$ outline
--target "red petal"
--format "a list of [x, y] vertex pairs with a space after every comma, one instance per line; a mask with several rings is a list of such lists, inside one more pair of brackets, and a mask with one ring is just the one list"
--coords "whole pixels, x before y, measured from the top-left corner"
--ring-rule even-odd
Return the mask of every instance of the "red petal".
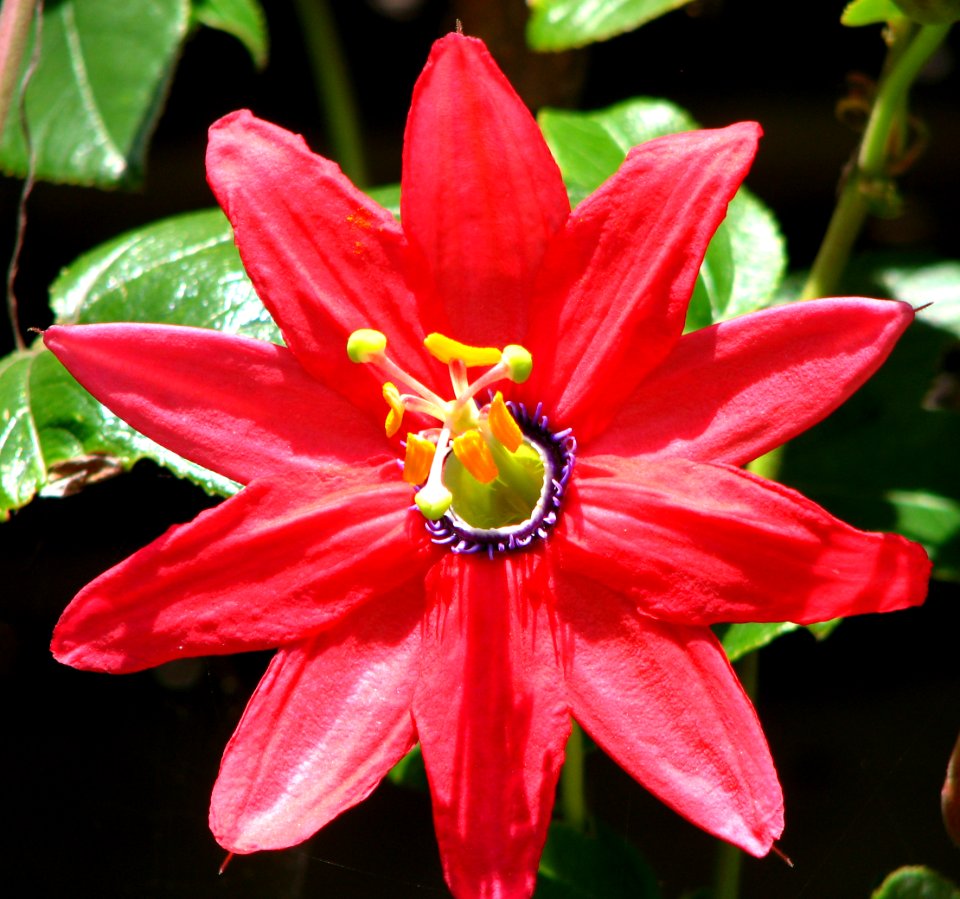
[[302, 842], [343, 811], [363, 800], [397, 761], [411, 748], [416, 739], [410, 707], [417, 676], [422, 618], [422, 583], [411, 595], [390, 595], [351, 615], [311, 641], [279, 651], [254, 694], [224, 754], [211, 802], [210, 826], [218, 842], [230, 851], [242, 853], [287, 847]]
[[742, 464], [795, 437], [839, 406], [878, 369], [915, 315], [907, 303], [852, 298], [793, 303], [738, 318], [683, 336], [672, 353], [637, 389], [622, 408], [611, 426], [591, 447], [591, 452], [685, 458]]
[[446, 555], [428, 579], [428, 596], [433, 593], [433, 605], [425, 622], [423, 668], [413, 708], [433, 796], [435, 825], [448, 884], [458, 897], [511, 897], [531, 894], [553, 802], [553, 794], [570, 725], [549, 598], [539, 587], [536, 556], [531, 554], [495, 559]]
[[605, 427], [640, 380], [665, 357], [681, 334], [687, 307], [704, 253], [755, 153], [760, 128], [751, 122], [720, 130], [688, 132], [654, 140], [632, 150], [617, 173], [573, 211], [566, 229], [551, 244], [534, 299], [528, 348], [534, 356], [534, 371], [525, 396], [544, 401], [555, 420], [576, 428], [579, 441], [587, 441]]
[[406, 279], [408, 251], [401, 228], [392, 215], [353, 186], [334, 163], [310, 152], [302, 137], [258, 119], [245, 110], [224, 117], [211, 127], [207, 159], [208, 180], [233, 225], [243, 263], [261, 299], [280, 326], [288, 346], [309, 370], [359, 404], [379, 408], [380, 396], [371, 368], [352, 366], [346, 355], [346, 339], [353, 330], [370, 326], [387, 334], [392, 358], [413, 373], [426, 372], [421, 330]]
[[581, 466], [575, 496], [570, 497], [558, 535], [563, 566], [628, 595], [645, 615], [694, 624], [746, 621], [791, 621], [804, 624], [857, 614], [893, 611], [924, 602], [930, 565], [923, 548], [897, 535], [862, 532], [840, 521], [794, 490], [731, 467], [678, 460], [624, 460], [604, 456]]
[[598, 744], [647, 789], [699, 827], [756, 855], [766, 854], [783, 829], [782, 796], [769, 751], [754, 710], [710, 629], [658, 622], [635, 613], [623, 599], [592, 582], [576, 580], [561, 591], [557, 615], [570, 627], [567, 684], [573, 714]]
[[67, 608], [55, 630], [52, 648], [57, 659], [75, 667], [118, 673], [143, 669], [179, 657], [260, 649], [297, 641], [335, 622], [353, 608], [422, 574], [431, 557], [422, 525], [410, 511], [410, 487], [371, 471], [349, 480], [293, 477], [255, 482], [228, 501], [171, 530], [88, 585]]
[[532, 117], [480, 41], [453, 34], [437, 42], [415, 88], [405, 136], [402, 188], [402, 217], [404, 232], [426, 260], [421, 311], [428, 330], [440, 330], [473, 345], [520, 343], [526, 332], [528, 307], [534, 279], [550, 236], [562, 227], [570, 208], [560, 174]]
[[53, 327], [44, 333], [44, 342], [85, 388], [126, 422], [167, 448], [199, 464], [242, 483], [278, 472], [312, 472], [385, 455], [388, 448], [382, 429], [369, 416], [308, 375], [285, 348], [205, 329], [154, 325], [108, 324]]

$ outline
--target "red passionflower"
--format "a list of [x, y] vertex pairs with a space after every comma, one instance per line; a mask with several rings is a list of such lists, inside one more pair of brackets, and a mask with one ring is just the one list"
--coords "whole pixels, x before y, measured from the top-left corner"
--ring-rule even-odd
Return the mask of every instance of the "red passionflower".
[[[57, 659], [76, 667], [126, 673], [187, 656], [280, 647], [227, 747], [212, 798], [211, 825], [218, 842], [238, 854], [295, 845], [367, 795], [418, 739], [423, 748], [446, 879], [459, 896], [511, 896], [531, 893], [572, 715], [631, 775], [696, 825], [755, 854], [765, 854], [782, 830], [782, 795], [760, 725], [709, 626], [716, 622], [789, 620], [801, 623], [917, 605], [924, 597], [929, 565], [922, 549], [900, 537], [856, 531], [792, 490], [737, 468], [825, 417], [878, 367], [914, 314], [908, 305], [850, 297], [782, 306], [682, 336], [685, 311], [705, 248], [752, 159], [760, 129], [751, 123], [666, 137], [634, 149], [614, 176], [571, 213], [559, 173], [533, 120], [479, 41], [452, 34], [436, 44], [414, 93], [405, 139], [401, 225], [294, 135], [241, 111], [213, 125], [208, 156], [209, 181], [233, 225], [245, 267], [287, 341], [286, 348], [206, 330], [126, 324], [50, 328], [44, 341], [90, 391], [131, 424], [167, 447], [246, 486], [236, 496], [169, 532], [86, 587], [63, 614], [52, 643]], [[389, 432], [407, 415], [406, 464], [398, 470], [399, 440], [384, 438], [382, 394], [390, 405]], [[489, 368], [471, 383], [467, 369]], [[487, 384], [507, 394], [487, 399]]]

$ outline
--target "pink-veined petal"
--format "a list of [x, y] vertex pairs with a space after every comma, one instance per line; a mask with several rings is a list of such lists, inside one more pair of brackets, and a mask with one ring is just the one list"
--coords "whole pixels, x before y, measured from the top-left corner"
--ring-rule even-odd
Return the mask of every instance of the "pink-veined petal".
[[532, 286], [549, 238], [562, 227], [570, 208], [561, 176], [534, 120], [480, 41], [452, 33], [436, 43], [415, 88], [405, 135], [401, 205], [404, 231], [425, 262], [420, 302], [426, 329], [439, 330], [469, 344], [502, 346], [523, 341]]
[[661, 800], [697, 826], [756, 855], [766, 854], [783, 829], [782, 793], [760, 724], [721, 647], [709, 629], [656, 621], [637, 614], [627, 601], [590, 580], [564, 578], [557, 614], [569, 630], [566, 682], [573, 715], [616, 762]]
[[909, 304], [883, 300], [843, 298], [789, 304], [740, 317], [681, 337], [674, 351], [640, 385], [619, 411], [609, 429], [590, 445], [591, 452], [624, 455], [653, 455], [742, 464], [795, 437], [838, 407], [878, 369], [915, 315]]
[[359, 604], [423, 575], [433, 556], [418, 515], [410, 512], [411, 488], [396, 479], [392, 463], [382, 471], [330, 478], [293, 476], [254, 482], [231, 499], [170, 531], [87, 585], [68, 606], [56, 628], [51, 649], [59, 660], [74, 667], [117, 673], [140, 670], [175, 658], [269, 648], [300, 640], [330, 625]]
[[412, 747], [416, 738], [410, 708], [419, 668], [419, 653], [423, 608], [423, 585], [419, 580], [414, 587], [373, 601], [309, 641], [279, 650], [261, 681], [225, 751], [211, 801], [210, 826], [218, 842], [230, 851], [243, 853], [287, 847], [302, 842], [343, 811], [365, 798], [395, 763]]
[[533, 301], [528, 349], [534, 354], [533, 374], [523, 393], [528, 399], [543, 400], [556, 421], [576, 428], [579, 441], [587, 441], [604, 428], [639, 381], [667, 355], [681, 334], [687, 307], [703, 256], [753, 158], [760, 131], [755, 123], [743, 123], [720, 130], [696, 131], [659, 138], [633, 149], [617, 173], [572, 211], [566, 229], [551, 242]]
[[592, 458], [581, 465], [575, 494], [570, 496], [557, 537], [563, 566], [629, 596], [641, 612], [657, 618], [689, 623], [792, 621], [805, 624], [858, 614], [895, 611], [924, 602], [931, 565], [922, 547], [898, 535], [860, 531], [839, 520], [794, 490], [729, 466], [678, 460]]
[[346, 355], [346, 339], [353, 330], [369, 327], [386, 333], [392, 358], [408, 370], [428, 378], [422, 332], [407, 282], [408, 250], [402, 230], [392, 215], [352, 185], [336, 164], [311, 152], [302, 138], [243, 110], [224, 117], [211, 127], [207, 159], [208, 180], [233, 227], [243, 263], [261, 299], [277, 322], [289, 347], [306, 368], [362, 407], [378, 407], [380, 398], [369, 366], [352, 366]]
[[385, 456], [389, 449], [382, 427], [370, 416], [307, 374], [288, 350], [269, 343], [198, 328], [120, 323], [96, 325], [56, 326], [44, 331], [44, 342], [86, 389], [126, 422], [173, 452], [242, 483], [284, 471], [307, 473]]
[[539, 557], [529, 554], [496, 558], [447, 555], [430, 574], [427, 585], [429, 610], [425, 621], [423, 670], [414, 701], [414, 712], [432, 792], [435, 824], [447, 881], [457, 897], [519, 897], [531, 894], [553, 803], [554, 790], [570, 725], [568, 708], [563, 695], [559, 639], [551, 612], [552, 598], [540, 588]]

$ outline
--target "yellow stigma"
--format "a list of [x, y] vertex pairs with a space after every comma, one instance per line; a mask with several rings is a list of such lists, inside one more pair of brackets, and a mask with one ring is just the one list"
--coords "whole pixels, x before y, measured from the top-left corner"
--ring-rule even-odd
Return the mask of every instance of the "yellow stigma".
[[515, 453], [523, 441], [523, 433], [504, 402], [502, 393], [498, 391], [489, 406], [487, 414], [487, 419], [491, 430], [495, 438], [510, 452]]
[[405, 455], [402, 477], [404, 481], [414, 486], [422, 485], [427, 479], [436, 450], [435, 444], [431, 441], [416, 434], [407, 433]]
[[500, 349], [488, 347], [475, 347], [464, 344], [438, 333], [431, 333], [424, 339], [424, 346], [435, 358], [445, 364], [450, 364], [454, 359], [459, 359], [468, 367], [487, 366], [494, 365], [501, 361], [502, 355]]
[[350, 359], [356, 363], [369, 363], [382, 354], [387, 344], [387, 338], [382, 332], [371, 329], [360, 329], [351, 333], [347, 342], [347, 352]]
[[470, 430], [454, 439], [452, 445], [453, 451], [456, 457], [477, 482], [487, 484], [491, 482], [498, 476], [499, 472], [488, 445], [478, 430]]
[[520, 345], [509, 345], [504, 348], [500, 361], [508, 368], [510, 380], [516, 383], [524, 383], [531, 374], [533, 362], [531, 353]]
[[390, 408], [385, 421], [385, 429], [387, 437], [393, 437], [398, 431], [401, 425], [404, 411], [404, 407], [400, 397], [399, 389], [391, 382], [387, 382], [383, 384], [382, 393], [384, 399]]

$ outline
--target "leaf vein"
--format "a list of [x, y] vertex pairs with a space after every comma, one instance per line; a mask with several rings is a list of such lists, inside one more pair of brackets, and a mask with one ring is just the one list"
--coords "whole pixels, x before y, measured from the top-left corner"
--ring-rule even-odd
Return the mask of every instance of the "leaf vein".
[[91, 86], [72, 3], [65, 3], [60, 7], [71, 66], [75, 76], [82, 105], [95, 131], [98, 143], [106, 152], [105, 166], [116, 176], [120, 176], [126, 169], [127, 165], [125, 157], [120, 151], [109, 132], [101, 114]]

